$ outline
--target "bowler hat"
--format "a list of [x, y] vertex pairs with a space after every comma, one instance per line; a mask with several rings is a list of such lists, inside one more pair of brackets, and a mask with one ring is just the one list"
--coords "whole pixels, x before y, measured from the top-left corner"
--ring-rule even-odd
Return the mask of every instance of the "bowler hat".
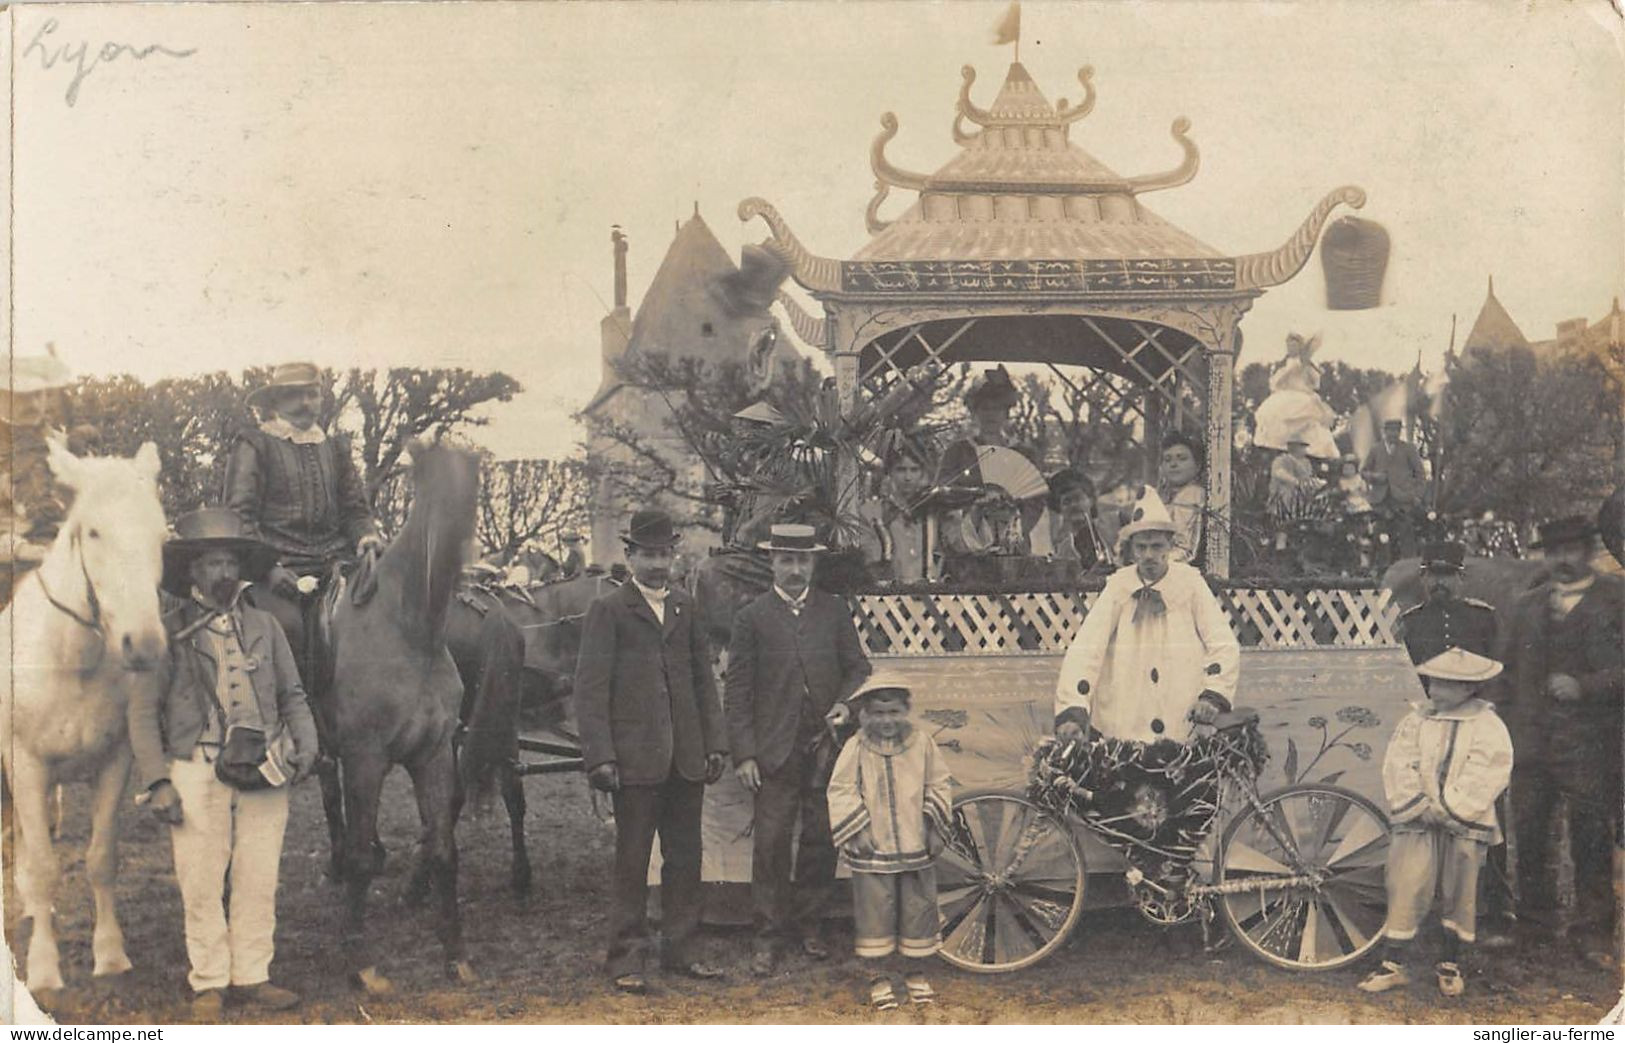
[[826, 546], [817, 542], [815, 529], [812, 525], [782, 523], [772, 525], [769, 540], [758, 543], [760, 549], [770, 551], [784, 551], [815, 552], [827, 550]]
[[670, 549], [682, 539], [681, 534], [676, 532], [670, 515], [660, 510], [648, 509], [636, 512], [631, 518], [627, 532], [622, 534], [622, 540], [628, 546], [657, 550]]
[[1462, 572], [1465, 567], [1465, 546], [1459, 542], [1447, 541], [1426, 543], [1423, 548], [1421, 568], [1425, 571], [1434, 572]]
[[1574, 515], [1547, 522], [1538, 526], [1538, 539], [1529, 545], [1534, 549], [1549, 548], [1571, 543], [1588, 541], [1598, 533], [1594, 520], [1582, 515]]
[[277, 365], [267, 383], [251, 391], [247, 397], [248, 406], [259, 408], [268, 408], [274, 395], [279, 391], [290, 388], [320, 386], [320, 370], [311, 362], [291, 362]]
[[275, 551], [252, 536], [240, 515], [230, 508], [215, 507], [196, 510], [177, 519], [174, 526], [176, 535], [164, 545], [162, 587], [170, 593], [184, 597], [191, 587], [190, 564], [197, 555], [210, 550], [226, 550], [236, 554], [242, 565], [242, 578], [252, 580], [260, 579], [274, 562]]

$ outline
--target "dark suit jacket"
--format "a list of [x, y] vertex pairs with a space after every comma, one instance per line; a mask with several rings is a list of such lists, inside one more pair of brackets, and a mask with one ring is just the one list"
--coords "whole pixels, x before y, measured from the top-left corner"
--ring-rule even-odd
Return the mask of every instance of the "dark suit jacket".
[[[208, 721], [216, 714], [213, 690], [219, 671], [208, 640], [196, 626], [211, 613], [195, 601], [162, 594], [163, 621], [170, 638], [169, 654], [159, 685], [136, 685], [126, 712], [131, 743], [138, 767], [147, 785], [169, 776], [168, 760], [189, 758]], [[247, 672], [263, 721], [270, 727], [280, 721], [290, 732], [298, 750], [314, 759], [317, 743], [315, 725], [288, 641], [274, 616], [244, 603], [238, 608], [244, 655], [255, 665]]]
[[[1549, 582], [1527, 591], [1514, 603], [1502, 641], [1503, 674], [1491, 696], [1512, 735], [1517, 766], [1559, 761], [1582, 768], [1619, 770], [1622, 709], [1625, 693], [1625, 584], [1618, 577], [1598, 575], [1593, 585], [1570, 612], [1570, 620], [1584, 636], [1581, 656], [1561, 661], [1549, 648]], [[1575, 677], [1582, 695], [1574, 702], [1555, 701], [1545, 690], [1547, 677], [1556, 672]]]
[[[1369, 453], [1361, 470], [1371, 484], [1370, 500], [1374, 505], [1390, 501], [1397, 506], [1414, 506], [1421, 503], [1426, 489], [1426, 475], [1420, 455], [1415, 446], [1402, 440], [1397, 441], [1395, 451], [1391, 454], [1380, 438]], [[1384, 481], [1371, 481], [1381, 477]]]
[[[846, 600], [833, 594], [809, 590], [803, 610], [796, 616], [775, 590], [770, 589], [740, 610], [734, 618], [725, 686], [725, 699], [734, 763], [755, 759], [763, 771], [773, 773], [787, 761], [801, 732], [822, 727], [821, 719], [838, 701], [851, 694], [870, 672]], [[805, 714], [817, 715], [814, 721], [803, 721]]]
[[592, 603], [585, 620], [575, 680], [574, 695], [587, 770], [616, 761], [623, 785], [652, 785], [664, 782], [673, 772], [690, 781], [703, 781], [707, 753], [727, 753], [724, 724], [712, 671], [709, 647], [690, 595], [674, 588], [667, 596], [662, 624], [634, 583], [629, 582]]

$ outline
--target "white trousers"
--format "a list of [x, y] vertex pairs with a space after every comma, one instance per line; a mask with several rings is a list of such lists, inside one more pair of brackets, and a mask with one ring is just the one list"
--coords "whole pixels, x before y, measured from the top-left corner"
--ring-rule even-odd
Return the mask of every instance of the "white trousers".
[[[248, 986], [267, 981], [274, 950], [275, 906], [280, 856], [289, 809], [288, 786], [244, 793], [217, 780], [213, 766], [198, 748], [190, 760], [170, 761], [170, 779], [182, 801], [183, 823], [171, 829], [175, 868], [184, 907], [186, 943], [190, 966], [189, 983], [196, 992], [230, 985]], [[223, 907], [228, 873], [230, 882], [230, 912]]]

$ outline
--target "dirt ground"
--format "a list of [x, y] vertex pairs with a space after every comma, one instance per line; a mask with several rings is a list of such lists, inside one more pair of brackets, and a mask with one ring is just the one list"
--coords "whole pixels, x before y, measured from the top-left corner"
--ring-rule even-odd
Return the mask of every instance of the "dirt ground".
[[[607, 987], [600, 969], [613, 830], [595, 816], [580, 776], [544, 776], [528, 780], [530, 852], [537, 872], [535, 894], [523, 905], [509, 893], [507, 823], [499, 803], [460, 826], [462, 904], [470, 953], [482, 981], [464, 988], [447, 984], [427, 910], [403, 910], [398, 899], [416, 844], [415, 811], [404, 774], [396, 772], [386, 789], [382, 831], [390, 858], [373, 894], [372, 921], [396, 994], [366, 999], [350, 987], [337, 950], [340, 891], [325, 880], [326, 836], [315, 784], [298, 787], [283, 857], [275, 979], [303, 993], [306, 1002], [282, 1020], [311, 1023], [941, 1023], [1597, 1023], [1621, 994], [1617, 972], [1589, 967], [1565, 941], [1532, 942], [1511, 952], [1481, 955], [1464, 998], [1444, 1001], [1428, 982], [1372, 998], [1353, 989], [1363, 967], [1313, 975], [1275, 970], [1233, 946], [1204, 955], [1198, 927], [1157, 928], [1125, 909], [1087, 913], [1069, 946], [1038, 967], [1003, 977], [971, 975], [934, 962], [930, 969], [942, 999], [934, 1006], [875, 1015], [860, 1003], [857, 960], [839, 955], [850, 945], [850, 930], [837, 922], [829, 935], [837, 956], [825, 964], [788, 958], [776, 977], [760, 982], [748, 974], [749, 936], [741, 929], [707, 929], [702, 954], [731, 972], [723, 983], [660, 982], [647, 997], [623, 997]], [[90, 982], [90, 901], [82, 855], [88, 826], [84, 787], [71, 787], [61, 857], [67, 873], [56, 902], [68, 987], [57, 1012], [61, 1021], [122, 1024], [182, 1021], [189, 1015], [181, 915], [167, 838], [144, 811], [126, 810], [118, 900], [135, 970], [113, 985]], [[17, 943], [16, 900], [7, 875], [7, 941]]]

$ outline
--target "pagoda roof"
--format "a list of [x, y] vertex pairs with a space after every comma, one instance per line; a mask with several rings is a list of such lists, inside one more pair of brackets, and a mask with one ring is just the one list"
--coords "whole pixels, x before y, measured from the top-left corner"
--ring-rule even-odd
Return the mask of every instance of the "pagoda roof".
[[[965, 66], [953, 134], [962, 151], [930, 176], [897, 169], [885, 157], [886, 146], [898, 132], [897, 118], [889, 112], [882, 117], [882, 131], [870, 150], [879, 192], [869, 206], [868, 227], [875, 237], [856, 254], [854, 260], [883, 261], [1001, 260], [1046, 258], [1099, 259], [1219, 258], [1221, 253], [1149, 211], [1136, 199], [1139, 194], [1184, 184], [1195, 176], [1200, 162], [1196, 146], [1186, 135], [1190, 122], [1176, 119], [1171, 131], [1184, 156], [1176, 167], [1160, 174], [1124, 177], [1070, 141], [1070, 126], [1090, 113], [1095, 101], [1091, 67], [1078, 72], [1086, 96], [1076, 105], [1051, 105], [1021, 62], [1015, 62], [989, 109], [981, 109], [969, 98], [976, 70]], [[878, 210], [892, 188], [913, 189], [920, 195], [896, 220], [880, 220]], [[966, 131], [967, 121], [979, 129]]]
[[[1339, 206], [1363, 207], [1365, 193], [1349, 185], [1327, 194], [1286, 242], [1274, 250], [1240, 256], [1223, 253], [1154, 213], [1140, 200], [1145, 194], [1186, 184], [1196, 176], [1200, 158], [1186, 118], [1174, 119], [1170, 130], [1181, 159], [1163, 172], [1123, 176], [1071, 141], [1071, 127], [1091, 112], [1096, 100], [1092, 67], [1080, 68], [1081, 101], [1050, 103], [1021, 62], [1013, 62], [989, 107], [981, 108], [970, 98], [977, 72], [965, 65], [951, 134], [961, 150], [932, 174], [914, 173], [891, 164], [885, 150], [900, 129], [895, 114], [885, 113], [869, 154], [877, 190], [864, 215], [872, 238], [847, 261], [821, 257], [804, 248], [771, 204], [756, 196], [740, 202], [740, 218], [762, 217], [793, 264], [796, 282], [815, 295], [957, 298], [994, 295], [1055, 298], [1142, 296], [1230, 296], [1256, 293], [1290, 279], [1307, 262], [1327, 217]], [[918, 194], [896, 218], [881, 218], [880, 209], [897, 188]]]

